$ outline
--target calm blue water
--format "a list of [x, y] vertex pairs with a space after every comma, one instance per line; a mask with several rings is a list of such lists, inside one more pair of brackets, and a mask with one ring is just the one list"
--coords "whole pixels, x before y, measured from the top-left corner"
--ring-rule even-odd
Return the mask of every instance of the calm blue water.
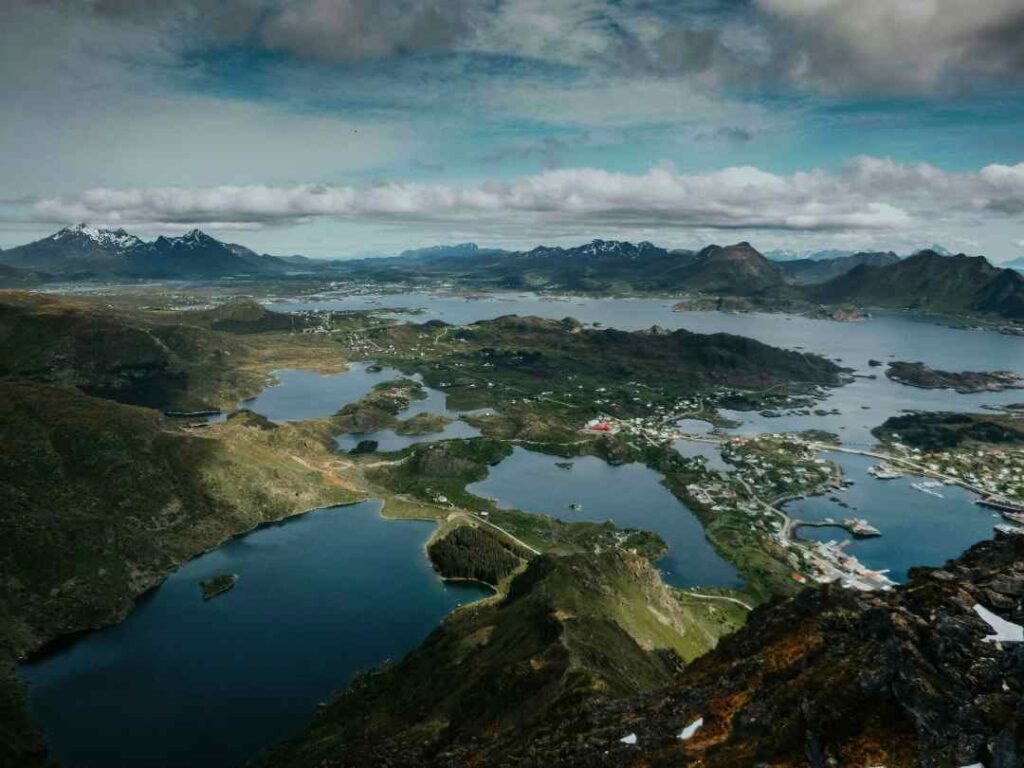
[[[720, 557], [704, 536], [703, 528], [691, 512], [662, 485], [658, 474], [641, 464], [610, 465], [595, 457], [572, 458], [572, 468], [567, 470], [556, 465], [567, 460], [530, 451], [517, 447], [512, 455], [490, 470], [488, 478], [467, 487], [472, 493], [497, 500], [501, 507], [548, 514], [566, 521], [583, 520], [601, 522], [612, 519], [619, 527], [643, 529], [659, 533], [669, 545], [669, 552], [658, 564], [668, 582], [676, 586], [712, 585], [717, 586], [740, 586], [741, 582], [733, 566]], [[572, 503], [582, 504], [582, 510], [574, 511], [569, 508]]]
[[715, 444], [697, 442], [690, 440], [678, 440], [673, 443], [674, 449], [684, 457], [704, 457], [706, 465], [709, 469], [730, 472], [735, 468], [722, 458], [720, 447]]
[[[296, 421], [331, 416], [347, 404], [355, 402], [366, 396], [379, 383], [405, 376], [400, 371], [386, 366], [375, 372], [368, 371], [371, 362], [351, 362], [347, 371], [335, 374], [322, 374], [312, 370], [289, 369], [274, 372], [279, 382], [242, 404], [247, 408], [276, 422]], [[441, 432], [429, 435], [398, 435], [392, 430], [382, 430], [369, 433], [342, 434], [334, 439], [341, 450], [352, 450], [360, 441], [368, 439], [378, 441], [378, 451], [394, 451], [419, 442], [480, 436], [480, 430], [459, 419], [460, 412], [447, 409], [445, 393], [424, 386], [425, 398], [415, 401], [398, 415], [403, 419], [425, 413], [438, 413], [453, 419]], [[408, 377], [420, 381], [419, 374]]]
[[367, 395], [377, 383], [403, 376], [400, 372], [389, 368], [373, 373], [366, 370], [370, 363], [364, 362], [352, 362], [344, 373], [324, 374], [311, 370], [289, 369], [274, 372], [279, 383], [264, 389], [259, 395], [244, 402], [243, 406], [276, 422], [294, 421], [331, 416], [345, 405], [357, 401]]
[[681, 433], [693, 435], [701, 435], [709, 433], [713, 430], [713, 424], [707, 421], [698, 419], [690, 419], [679, 419], [674, 423]]
[[[18, 675], [29, 684], [30, 709], [45, 731], [53, 754], [65, 768], [109, 768], [148, 766], [163, 768], [229, 768], [252, 758], [259, 750], [295, 733], [312, 717], [319, 703], [341, 690], [355, 673], [401, 656], [418, 645], [450, 610], [485, 594], [478, 586], [444, 584], [434, 573], [422, 550], [434, 526], [426, 522], [384, 520], [379, 514], [380, 502], [364, 502], [357, 505], [320, 510], [250, 533], [184, 565], [144, 599], [122, 624], [90, 634], [39, 661], [21, 665]], [[226, 571], [241, 575], [234, 590], [204, 603], [198, 581]]]
[[605, 327], [635, 330], [657, 325], [706, 333], [726, 332], [741, 335], [779, 346], [816, 352], [868, 373], [879, 371], [866, 367], [869, 358], [885, 361], [890, 355], [903, 360], [923, 360], [934, 367], [956, 370], [988, 370], [997, 367], [1024, 373], [1024, 338], [988, 332], [955, 329], [935, 324], [929, 316], [902, 312], [882, 312], [862, 322], [846, 323], [783, 314], [700, 311], [672, 312], [675, 300], [660, 298], [574, 298], [557, 299], [526, 293], [501, 293], [475, 298], [413, 292], [392, 295], [336, 297], [329, 294], [274, 303], [274, 310], [362, 309], [386, 307], [423, 309], [419, 315], [395, 314], [397, 318], [421, 323], [436, 318], [452, 324], [464, 324], [508, 314], [530, 315], [559, 319], [571, 316], [585, 323], [600, 323]]
[[378, 452], [397, 451], [414, 444], [461, 438], [470, 438], [480, 436], [480, 430], [461, 420], [451, 421], [441, 432], [423, 435], [400, 435], [389, 429], [366, 433], [348, 433], [337, 436], [334, 440], [340, 449], [349, 451], [356, 447], [362, 440], [375, 440], [378, 444]]
[[833, 391], [821, 408], [839, 408], [840, 416], [764, 418], [755, 413], [727, 413], [728, 417], [743, 421], [740, 434], [821, 428], [838, 433], [846, 445], [872, 445], [871, 428], [906, 409], [977, 410], [982, 404], [1002, 404], [1024, 401], [1024, 390], [961, 396], [951, 391], [922, 390], [892, 383], [884, 375], [884, 368], [870, 368], [869, 359], [922, 361], [935, 368], [958, 371], [1007, 369], [1024, 374], [1024, 338], [990, 332], [955, 329], [935, 324], [930, 317], [908, 313], [881, 313], [859, 323], [845, 323], [780, 314], [752, 313], [733, 314], [709, 311], [673, 312], [673, 299], [551, 298], [525, 293], [495, 294], [480, 298], [414, 293], [373, 296], [334, 296], [328, 294], [275, 304], [275, 310], [315, 309], [422, 308], [420, 315], [398, 314], [394, 316], [419, 323], [435, 318], [458, 325], [508, 314], [531, 315], [558, 319], [569, 316], [585, 322], [632, 331], [657, 325], [706, 333], [726, 332], [746, 336], [772, 345], [822, 354], [864, 375], [876, 374], [877, 380], [862, 379]]
[[[856, 483], [843, 493], [829, 493], [850, 506], [847, 510], [825, 497], [813, 497], [789, 503], [783, 509], [793, 517], [805, 520], [840, 519], [851, 516], [865, 518], [881, 530], [882, 537], [852, 541], [847, 550], [873, 569], [890, 568], [890, 578], [903, 582], [910, 567], [920, 565], [938, 566], [980, 540], [991, 538], [994, 524], [1002, 522], [998, 515], [973, 503], [976, 496], [956, 486], [943, 486], [933, 489], [943, 495], [941, 499], [912, 488], [913, 483], [921, 482], [922, 478], [909, 476], [893, 480], [877, 480], [866, 473], [875, 462], [867, 457], [831, 453], [826, 456], [841, 465], [845, 474]], [[848, 539], [848, 535], [842, 529], [802, 527], [797, 530], [802, 538], [824, 541]]]

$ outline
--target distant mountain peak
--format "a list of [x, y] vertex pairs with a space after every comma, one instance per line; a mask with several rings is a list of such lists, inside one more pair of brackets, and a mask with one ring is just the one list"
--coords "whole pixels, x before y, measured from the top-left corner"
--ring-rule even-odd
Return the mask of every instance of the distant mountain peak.
[[93, 227], [84, 222], [79, 223], [62, 229], [45, 239], [57, 243], [65, 243], [72, 242], [85, 243], [90, 242], [101, 248], [116, 249], [125, 249], [133, 247], [142, 243], [140, 239], [121, 228], [114, 230]]

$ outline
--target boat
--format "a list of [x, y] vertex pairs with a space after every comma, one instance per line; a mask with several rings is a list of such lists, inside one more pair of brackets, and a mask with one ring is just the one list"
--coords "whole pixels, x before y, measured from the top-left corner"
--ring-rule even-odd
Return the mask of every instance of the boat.
[[933, 496], [939, 498], [944, 498], [942, 494], [936, 491], [924, 483], [913, 483], [911, 487], [919, 491]]
[[903, 473], [884, 463], [872, 466], [867, 470], [868, 474], [880, 480], [887, 480], [896, 479], [902, 477]]
[[581, 503], [572, 503], [569, 505], [569, 509], [573, 511], [581, 511], [583, 507]]
[[864, 519], [850, 518], [843, 521], [844, 526], [849, 530], [852, 535], [858, 538], [865, 538], [882, 536], [879, 529]]

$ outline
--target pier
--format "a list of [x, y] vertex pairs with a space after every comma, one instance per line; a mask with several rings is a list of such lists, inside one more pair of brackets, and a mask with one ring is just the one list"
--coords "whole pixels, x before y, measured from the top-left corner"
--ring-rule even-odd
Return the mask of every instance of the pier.
[[791, 530], [795, 532], [799, 527], [833, 527], [843, 529], [856, 538], [865, 538], [878, 537], [882, 535], [879, 529], [864, 519], [850, 518], [839, 520], [828, 518], [818, 521], [808, 521], [793, 518], [791, 522]]

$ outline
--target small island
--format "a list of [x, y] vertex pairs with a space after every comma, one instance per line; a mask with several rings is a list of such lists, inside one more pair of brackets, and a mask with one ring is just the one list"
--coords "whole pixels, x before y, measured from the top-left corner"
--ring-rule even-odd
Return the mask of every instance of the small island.
[[915, 362], [893, 361], [886, 371], [886, 376], [892, 380], [905, 385], [928, 389], [953, 389], [958, 393], [963, 394], [1024, 388], [1024, 378], [1010, 371], [976, 372], [977, 371], [952, 372], [932, 369], [923, 363]]
[[200, 586], [202, 591], [203, 600], [207, 601], [216, 597], [229, 591], [235, 586], [239, 579], [239, 574], [221, 574], [200, 582]]

